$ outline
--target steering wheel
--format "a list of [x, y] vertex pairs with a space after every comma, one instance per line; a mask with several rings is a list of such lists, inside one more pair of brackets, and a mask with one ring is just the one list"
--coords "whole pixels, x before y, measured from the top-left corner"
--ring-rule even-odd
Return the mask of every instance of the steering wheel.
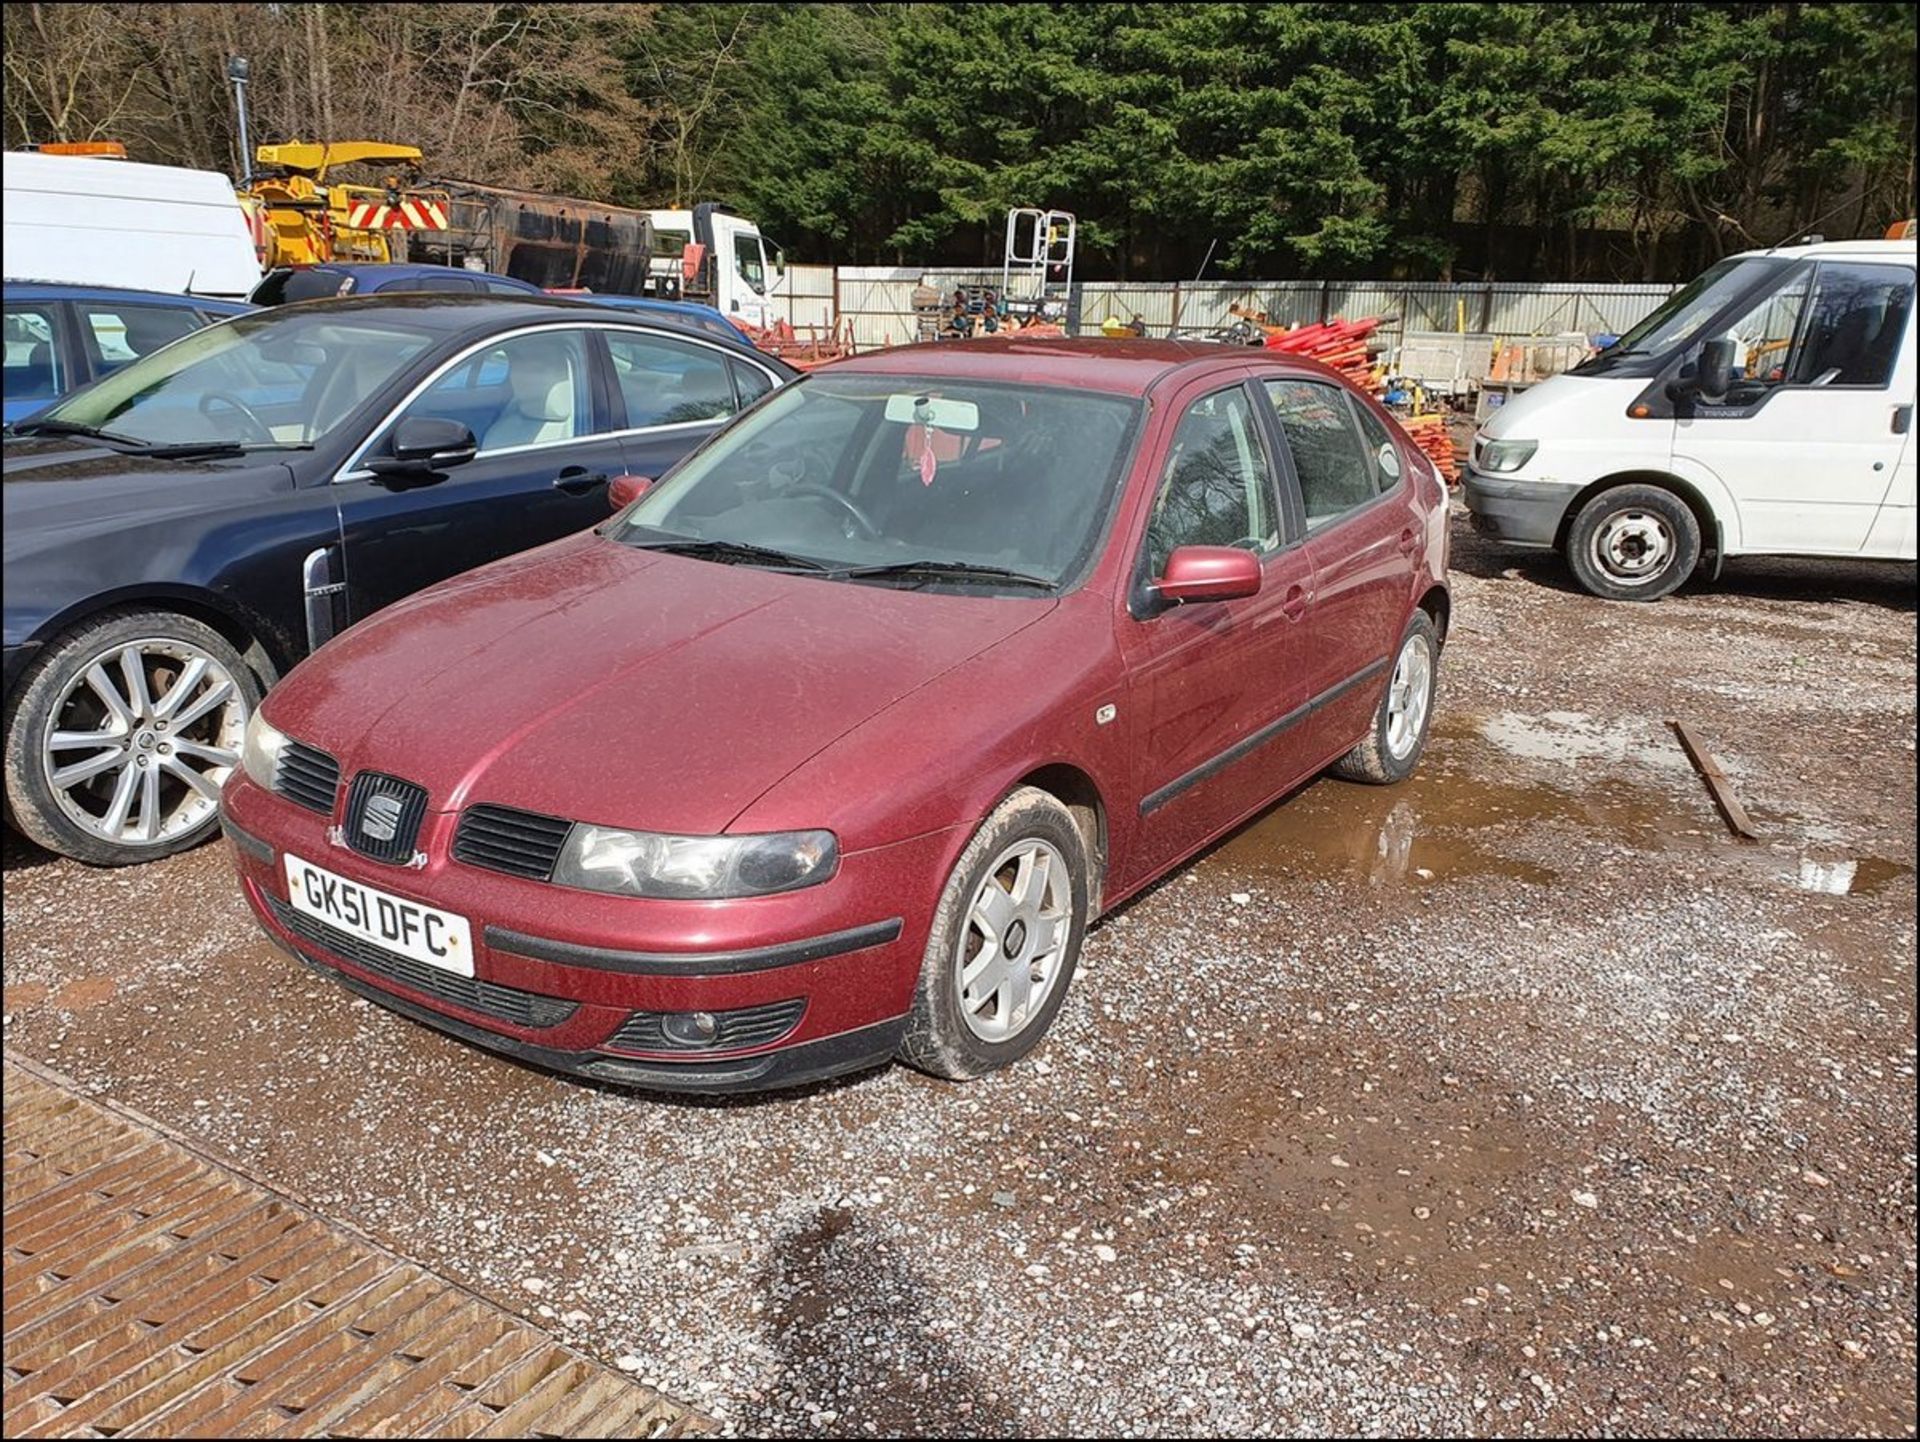
[[838, 504], [859, 528], [866, 540], [880, 540], [881, 532], [861, 506], [846, 495], [823, 484], [804, 482], [794, 486], [786, 493], [791, 496], [813, 495], [825, 498]]
[[223, 403], [241, 415], [254, 431], [252, 439], [256, 442], [271, 445], [276, 439], [271, 430], [248, 405], [230, 392], [214, 390], [203, 393], [197, 405], [200, 414], [212, 416], [215, 403]]

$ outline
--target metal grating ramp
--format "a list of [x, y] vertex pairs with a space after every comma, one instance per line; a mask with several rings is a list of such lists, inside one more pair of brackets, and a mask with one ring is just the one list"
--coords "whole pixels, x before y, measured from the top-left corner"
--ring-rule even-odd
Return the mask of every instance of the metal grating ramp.
[[634, 1437], [698, 1435], [714, 1430], [711, 1420], [567, 1349], [535, 1326], [201, 1155], [124, 1110], [77, 1095], [55, 1074], [10, 1056], [4, 1062], [4, 1387], [0, 1391], [0, 1435], [8, 1437], [232, 1436]]

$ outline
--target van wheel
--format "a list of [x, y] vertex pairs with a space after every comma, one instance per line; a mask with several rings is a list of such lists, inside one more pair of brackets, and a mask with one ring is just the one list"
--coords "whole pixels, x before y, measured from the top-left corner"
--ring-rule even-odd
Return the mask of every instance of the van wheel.
[[127, 610], [102, 613], [49, 643], [23, 677], [5, 717], [4, 770], [8, 816], [23, 835], [50, 850], [94, 865], [123, 865], [173, 854], [202, 842], [217, 830], [219, 789], [237, 763], [247, 720], [260, 698], [260, 686], [242, 658], [220, 634], [197, 620], [166, 612]]
[[920, 1070], [951, 1080], [971, 1079], [1018, 1061], [1040, 1041], [1063, 1003], [1081, 948], [1089, 910], [1089, 867], [1082, 836], [1069, 810], [1052, 795], [1031, 786], [1016, 789], [984, 822], [955, 865], [943, 891], [925, 951], [908, 1028], [899, 1048], [899, 1058]]
[[1578, 512], [1568, 534], [1567, 559], [1578, 582], [1590, 593], [1607, 599], [1648, 601], [1672, 593], [1690, 577], [1700, 561], [1702, 545], [1699, 523], [1691, 508], [1675, 494], [1657, 485], [1620, 486], [1596, 496]]

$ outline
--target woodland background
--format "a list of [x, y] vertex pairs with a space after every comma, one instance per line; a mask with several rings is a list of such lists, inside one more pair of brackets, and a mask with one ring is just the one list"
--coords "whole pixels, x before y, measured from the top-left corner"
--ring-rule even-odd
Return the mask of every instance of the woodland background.
[[424, 148], [428, 172], [637, 205], [723, 199], [750, 213], [799, 260], [844, 263], [996, 263], [1008, 205], [1053, 205], [1078, 213], [1087, 278], [1170, 279], [1193, 275], [1211, 249], [1208, 276], [1682, 280], [1720, 254], [1818, 231], [1833, 237], [1873, 234], [1914, 212], [1916, 12], [1902, 4], [698, 5], [526, 4], [144, 4], [5, 4], [5, 143], [119, 138], [136, 159], [240, 171], [226, 56], [249, 56], [253, 140], [382, 139]]

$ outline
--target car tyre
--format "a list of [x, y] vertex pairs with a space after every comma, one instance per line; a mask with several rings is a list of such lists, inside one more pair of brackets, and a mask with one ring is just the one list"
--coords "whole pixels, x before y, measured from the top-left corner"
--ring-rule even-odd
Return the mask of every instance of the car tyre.
[[1334, 764], [1335, 773], [1349, 780], [1379, 785], [1399, 783], [1411, 775], [1421, 758], [1431, 723], [1437, 691], [1440, 638], [1432, 619], [1425, 610], [1416, 610], [1402, 637], [1366, 737]]
[[952, 869], [942, 893], [925, 950], [908, 1028], [898, 1050], [899, 1059], [931, 1075], [955, 1081], [975, 1078], [1018, 1061], [1036, 1046], [1060, 1010], [1077, 965], [1089, 912], [1090, 868], [1084, 839], [1070, 812], [1057, 798], [1037, 788], [1021, 787], [1009, 795], [984, 821]]
[[[218, 632], [198, 620], [168, 612], [116, 609], [91, 618], [47, 644], [23, 675], [5, 714], [4, 769], [8, 819], [25, 837], [49, 850], [93, 865], [116, 866], [156, 859], [196, 846], [218, 830], [217, 788], [237, 763], [246, 720], [260, 700], [260, 682], [234, 647]], [[121, 776], [129, 773], [127, 809], [117, 829], [112, 824]], [[90, 767], [85, 779], [59, 787], [54, 776]], [[55, 745], [56, 737], [83, 734], [113, 739]], [[101, 686], [111, 689], [119, 709], [109, 702]], [[140, 673], [137, 692], [130, 671]]]
[[1569, 530], [1566, 551], [1569, 565], [1580, 585], [1591, 594], [1613, 600], [1652, 601], [1672, 593], [1691, 577], [1703, 553], [1700, 522], [1690, 507], [1675, 493], [1657, 485], [1637, 484], [1612, 488], [1591, 499], [1577, 514]]

